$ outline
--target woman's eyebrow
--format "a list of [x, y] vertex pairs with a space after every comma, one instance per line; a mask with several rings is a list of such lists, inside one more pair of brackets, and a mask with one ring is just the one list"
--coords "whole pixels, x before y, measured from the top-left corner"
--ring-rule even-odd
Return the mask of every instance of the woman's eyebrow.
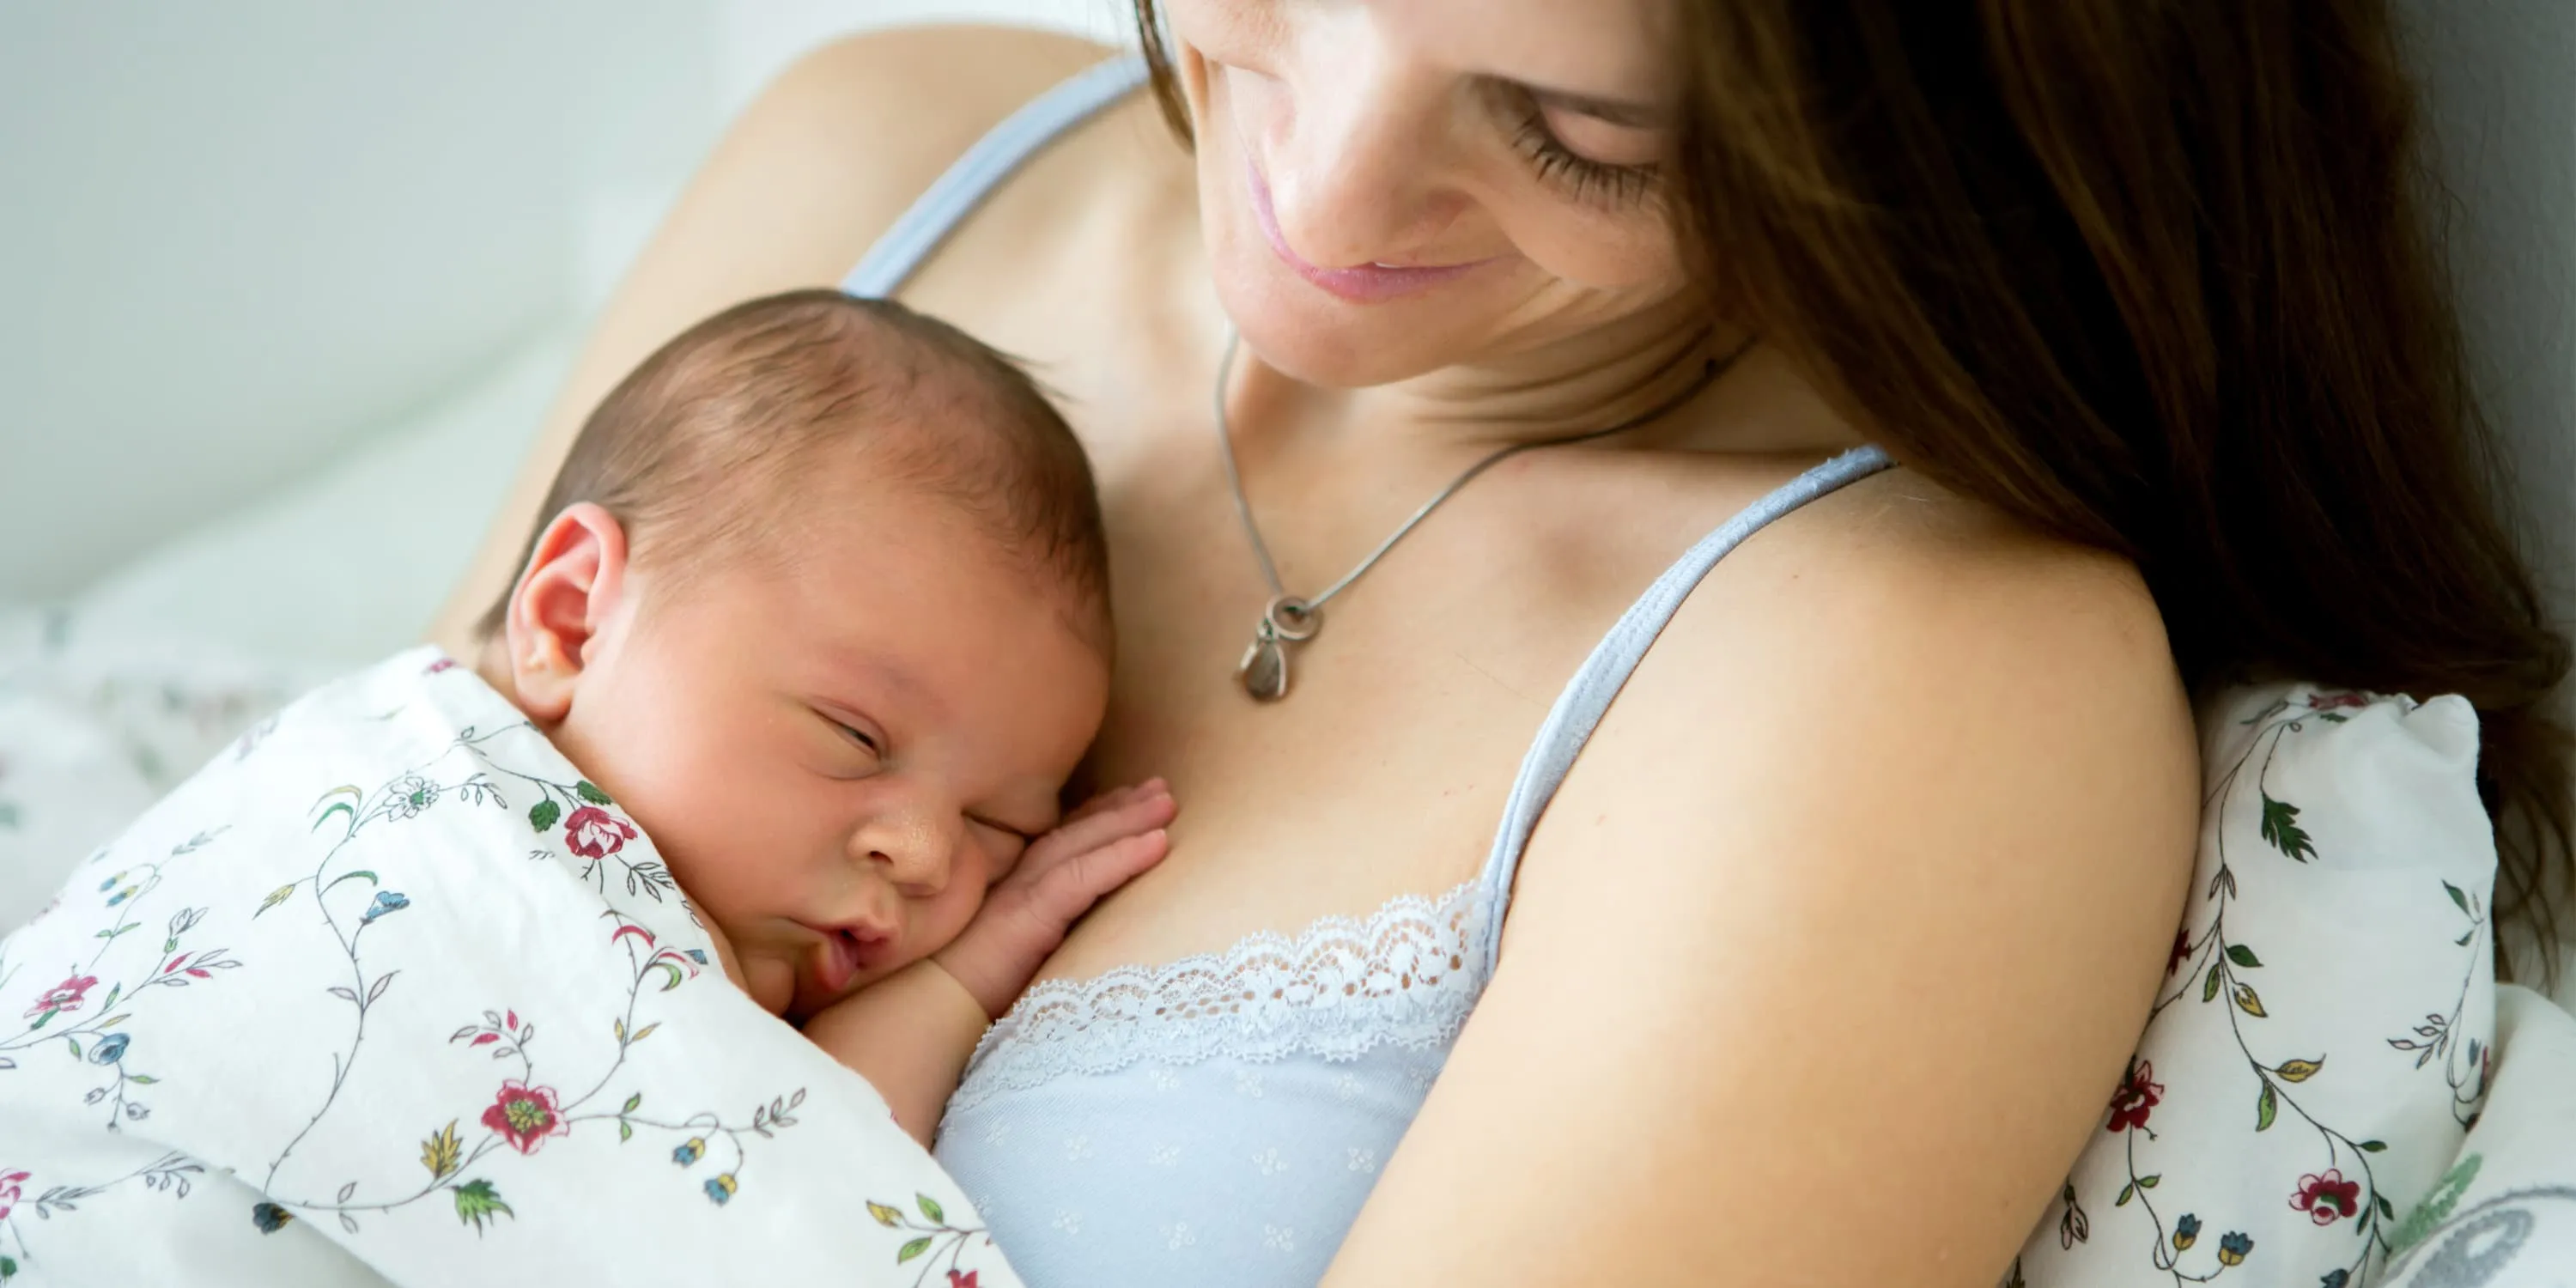
[[1594, 118], [1615, 125], [1637, 128], [1660, 128], [1670, 123], [1671, 115], [1668, 109], [1656, 103], [1609, 98], [1567, 90], [1523, 83], [1521, 87], [1539, 105]]

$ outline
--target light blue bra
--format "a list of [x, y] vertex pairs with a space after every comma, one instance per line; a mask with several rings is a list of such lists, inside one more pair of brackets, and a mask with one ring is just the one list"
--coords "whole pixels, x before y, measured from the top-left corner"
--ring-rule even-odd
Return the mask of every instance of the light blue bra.
[[[1515, 866], [1530, 831], [1610, 702], [1677, 607], [1722, 556], [1774, 519], [1890, 464], [1874, 446], [1839, 455], [1771, 493], [1693, 547], [1632, 605], [1567, 684], [1523, 760], [1487, 864], [1476, 878], [1438, 897], [1403, 896], [1363, 919], [1329, 918], [1292, 937], [1260, 933], [1221, 953], [1033, 987], [983, 1039], [943, 1121], [935, 1154], [975, 1202], [1003, 1251], [1032, 1288], [1096, 1285], [1254, 1288], [1316, 1284], [1430, 1088], [1494, 967]], [[1032, 154], [1143, 82], [1142, 60], [1126, 58], [1096, 66], [1032, 102], [977, 143], [893, 227], [842, 284], [854, 295], [893, 292], [983, 198]]]

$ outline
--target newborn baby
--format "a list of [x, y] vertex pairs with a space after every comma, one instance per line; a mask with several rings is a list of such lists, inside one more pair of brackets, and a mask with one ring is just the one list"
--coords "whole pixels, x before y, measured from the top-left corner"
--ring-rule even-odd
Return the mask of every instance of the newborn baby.
[[554, 485], [516, 585], [485, 617], [477, 671], [642, 826], [714, 940], [728, 977], [874, 1082], [908, 1131], [926, 1142], [975, 1042], [1094, 899], [1161, 859], [1174, 804], [1159, 780], [1101, 796], [1059, 824], [1058, 795], [1101, 722], [1110, 670], [1106, 550], [1081, 445], [1024, 373], [962, 332], [891, 303], [809, 290], [738, 305], [677, 337], [633, 372], [590, 417]]
[[261, 723], [77, 867], [53, 908], [0, 941], [0, 1278], [153, 1283], [419, 1282], [506, 1281], [721, 1281], [754, 1246], [766, 1274], [915, 1282], [936, 1259], [956, 1284], [1010, 1282], [964, 1194], [880, 1115], [926, 1144], [979, 1036], [1093, 900], [1161, 859], [1174, 803], [1159, 782], [1110, 793], [1061, 818], [1059, 796], [1102, 718], [1109, 679], [1105, 541], [1082, 450], [1027, 377], [979, 343], [897, 305], [815, 290], [753, 301], [711, 318], [665, 345], [609, 395], [581, 430], [510, 593], [491, 610], [472, 666], [422, 648], [322, 687]]

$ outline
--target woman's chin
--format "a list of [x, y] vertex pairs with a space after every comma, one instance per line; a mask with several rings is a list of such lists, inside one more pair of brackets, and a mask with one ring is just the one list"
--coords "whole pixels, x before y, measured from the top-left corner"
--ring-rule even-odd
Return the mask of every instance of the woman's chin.
[[1217, 292], [1245, 347], [1272, 368], [1303, 383], [1330, 388], [1360, 388], [1397, 382], [1453, 365], [1468, 357], [1462, 333], [1470, 330], [1445, 302], [1431, 297], [1358, 304], [1341, 301], [1297, 279], [1245, 281], [1241, 276], [1218, 279]]

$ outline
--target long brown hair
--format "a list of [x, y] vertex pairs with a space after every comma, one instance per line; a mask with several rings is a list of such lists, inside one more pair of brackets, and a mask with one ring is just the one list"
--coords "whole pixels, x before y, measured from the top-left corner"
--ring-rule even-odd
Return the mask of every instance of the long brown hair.
[[[2554, 938], [2553, 896], [2569, 874], [2570, 742], [2547, 702], [2570, 664], [2501, 508], [2494, 448], [2472, 400], [2440, 259], [2418, 207], [2413, 98], [2382, 0], [1676, 0], [1684, 112], [1665, 197], [1716, 306], [1798, 360], [1860, 425], [1908, 466], [2043, 530], [2134, 559], [2156, 596], [2182, 670], [2194, 688], [2248, 673], [2411, 695], [2464, 694], [2482, 716], [2479, 787], [2498, 829], [2498, 918]], [[1137, 19], [1167, 117], [1189, 128], [1149, 0]]]

